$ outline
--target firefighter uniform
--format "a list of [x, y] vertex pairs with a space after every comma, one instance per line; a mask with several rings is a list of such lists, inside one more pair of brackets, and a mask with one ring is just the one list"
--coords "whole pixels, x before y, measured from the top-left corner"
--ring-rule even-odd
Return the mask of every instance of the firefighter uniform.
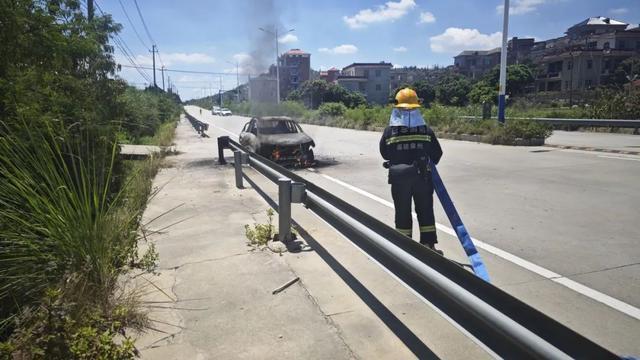
[[[412, 238], [412, 227], [411, 202], [414, 201], [420, 230], [420, 243], [432, 248], [437, 242], [433, 204], [433, 185], [429, 165], [429, 160], [437, 165], [442, 155], [442, 149], [433, 131], [427, 126], [416, 108], [420, 106], [414, 91], [410, 89], [405, 89], [396, 97], [398, 104], [393, 111], [389, 126], [385, 129], [380, 142], [380, 153], [387, 162], [389, 169], [389, 179], [395, 210], [395, 225], [397, 230], [407, 236]], [[409, 90], [408, 99], [400, 94]]]

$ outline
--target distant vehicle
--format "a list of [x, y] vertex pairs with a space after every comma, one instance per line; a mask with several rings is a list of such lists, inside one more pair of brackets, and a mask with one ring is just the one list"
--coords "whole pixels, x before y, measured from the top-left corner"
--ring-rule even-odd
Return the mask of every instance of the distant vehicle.
[[221, 108], [217, 106], [213, 106], [212, 109], [212, 115], [220, 115], [220, 112]]
[[232, 114], [232, 113], [229, 109], [225, 108], [221, 108], [219, 112], [219, 115], [224, 116], [231, 116]]
[[241, 144], [250, 150], [262, 156], [277, 162], [289, 165], [304, 167], [313, 166], [315, 163], [314, 154], [311, 148], [315, 146], [314, 140], [305, 133], [297, 122], [288, 117], [262, 117], [260, 118], [252, 118], [243, 128], [239, 138]]

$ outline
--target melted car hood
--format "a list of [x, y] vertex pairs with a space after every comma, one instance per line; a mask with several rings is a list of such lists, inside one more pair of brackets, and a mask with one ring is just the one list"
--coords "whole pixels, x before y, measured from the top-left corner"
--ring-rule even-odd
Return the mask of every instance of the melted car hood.
[[258, 140], [261, 144], [266, 145], [300, 145], [314, 141], [307, 134], [303, 133], [289, 133], [287, 134], [274, 134], [272, 135], [258, 134]]

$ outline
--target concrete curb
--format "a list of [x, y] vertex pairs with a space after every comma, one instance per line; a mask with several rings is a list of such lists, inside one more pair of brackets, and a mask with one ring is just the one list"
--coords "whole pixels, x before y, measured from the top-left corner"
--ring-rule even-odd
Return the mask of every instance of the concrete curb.
[[640, 151], [631, 151], [611, 149], [599, 148], [590, 147], [576, 146], [562, 145], [550, 144], [546, 144], [543, 146], [561, 149], [568, 149], [575, 150], [590, 151], [597, 152], [610, 153], [630, 155], [640, 155]]

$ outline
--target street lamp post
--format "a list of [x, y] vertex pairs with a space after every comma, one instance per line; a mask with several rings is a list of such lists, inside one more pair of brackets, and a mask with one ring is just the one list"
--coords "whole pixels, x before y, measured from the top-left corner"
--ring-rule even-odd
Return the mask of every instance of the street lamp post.
[[[273, 32], [262, 28], [258, 29], [266, 33], [273, 35], [275, 39], [276, 55], [276, 92], [277, 102], [279, 105], [280, 101], [280, 88], [279, 65], [279, 48], [278, 35], [278, 31], [277, 27], [275, 27]], [[296, 29], [291, 29], [285, 32], [286, 33], [292, 32]]]
[[502, 44], [500, 69], [499, 86], [498, 109], [498, 121], [504, 124], [505, 120], [505, 104], [506, 91], [507, 51], [508, 31], [509, 9], [509, 0], [504, 1], [503, 23]]

